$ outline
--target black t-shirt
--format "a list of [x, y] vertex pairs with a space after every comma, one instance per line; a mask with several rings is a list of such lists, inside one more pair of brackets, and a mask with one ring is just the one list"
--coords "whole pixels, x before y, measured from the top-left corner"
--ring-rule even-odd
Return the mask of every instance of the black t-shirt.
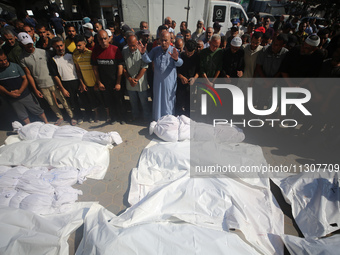
[[280, 68], [281, 72], [288, 73], [289, 77], [295, 78], [318, 77], [322, 66], [323, 60], [323, 53], [318, 49], [309, 55], [300, 55], [300, 45], [290, 50], [287, 54], [286, 58], [284, 59]]
[[223, 66], [222, 75], [224, 78], [227, 74], [228, 75], [233, 78], [237, 78], [237, 71], [244, 71], [244, 51], [241, 47], [236, 53], [232, 53], [230, 48], [226, 48], [223, 52]]
[[183, 61], [183, 65], [177, 68], [177, 73], [180, 74], [189, 79], [195, 76], [195, 74], [199, 72], [199, 56], [196, 52], [190, 57], [189, 57], [184, 53], [186, 52], [182, 52], [181, 54], [180, 52], [180, 57]]
[[93, 50], [91, 58], [91, 65], [93, 65], [98, 66], [98, 70], [100, 79], [102, 83], [106, 86], [114, 86], [116, 81], [117, 76], [118, 66], [122, 61], [122, 56], [121, 52], [118, 48], [117, 46], [111, 45], [110, 44], [108, 48], [104, 49], [101, 46], [97, 45]]
[[52, 46], [51, 40], [52, 39], [48, 38], [48, 43], [46, 47], [43, 47], [44, 42], [43, 38], [41, 38], [37, 41], [36, 46], [36, 48], [38, 48], [46, 50], [50, 56], [53, 56], [54, 54], [54, 50]]

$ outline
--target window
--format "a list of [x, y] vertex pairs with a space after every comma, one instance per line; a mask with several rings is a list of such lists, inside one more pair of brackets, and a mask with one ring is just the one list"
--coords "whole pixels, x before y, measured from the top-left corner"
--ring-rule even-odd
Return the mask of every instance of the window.
[[242, 9], [237, 8], [235, 7], [231, 7], [231, 11], [230, 16], [231, 20], [234, 19], [240, 19], [240, 20], [242, 19], [246, 20], [245, 17], [244, 13], [243, 13]]

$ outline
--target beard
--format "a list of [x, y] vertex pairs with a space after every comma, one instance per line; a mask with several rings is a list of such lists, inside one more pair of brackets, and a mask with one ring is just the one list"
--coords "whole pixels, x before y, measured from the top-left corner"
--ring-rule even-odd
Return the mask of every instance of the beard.
[[197, 28], [196, 31], [197, 34], [201, 34], [203, 32], [203, 28]]

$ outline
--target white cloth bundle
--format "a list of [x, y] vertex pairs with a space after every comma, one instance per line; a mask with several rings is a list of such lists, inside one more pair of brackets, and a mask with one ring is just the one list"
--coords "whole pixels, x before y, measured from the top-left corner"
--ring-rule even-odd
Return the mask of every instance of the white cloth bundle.
[[55, 125], [49, 124], [45, 124], [42, 122], [35, 122], [22, 126], [22, 124], [16, 121], [12, 123], [13, 130], [18, 133], [20, 140], [32, 140], [48, 138], [52, 138], [67, 139], [69, 138], [98, 143], [104, 145], [118, 144], [122, 143], [122, 139], [117, 132], [109, 132], [107, 133], [95, 131], [88, 131], [79, 127], [67, 125], [59, 127]]
[[149, 131], [150, 135], [154, 133], [160, 138], [165, 141], [170, 142], [182, 141], [184, 140], [191, 139], [197, 141], [214, 141], [217, 143], [237, 143], [241, 142], [246, 138], [242, 130], [234, 126], [218, 125], [215, 128], [211, 125], [203, 123], [199, 123], [192, 120], [184, 115], [177, 117], [170, 115], [166, 115], [161, 118], [156, 122], [154, 121], [150, 123]]

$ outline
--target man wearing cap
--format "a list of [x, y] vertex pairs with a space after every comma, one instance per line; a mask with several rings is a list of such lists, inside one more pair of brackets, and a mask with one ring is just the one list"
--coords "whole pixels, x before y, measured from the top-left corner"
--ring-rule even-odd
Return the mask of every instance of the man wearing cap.
[[74, 25], [69, 25], [66, 27], [67, 39], [65, 41], [65, 46], [67, 51], [71, 53], [76, 49], [76, 46], [74, 41], [74, 37], [77, 35], [76, 30]]
[[146, 71], [148, 67], [148, 64], [142, 61], [142, 56], [139, 50], [137, 49], [138, 41], [136, 36], [132, 34], [127, 37], [127, 41], [128, 47], [125, 47], [122, 52], [124, 63], [122, 62], [124, 70], [124, 75], [126, 78], [126, 86], [130, 100], [132, 111], [132, 115], [133, 119], [138, 119], [140, 110], [138, 105], [140, 100], [143, 111], [144, 121], [150, 121], [151, 117], [151, 113], [148, 101], [147, 89], [148, 87], [147, 76]]
[[235, 37], [231, 40], [230, 47], [225, 49], [223, 53], [223, 60], [222, 77], [231, 78], [240, 78], [243, 76], [244, 68], [244, 50], [241, 48], [242, 44], [242, 39], [239, 37]]
[[139, 51], [143, 54], [142, 58], [144, 62], [149, 63], [154, 62], [153, 104], [153, 119], [157, 121], [160, 117], [170, 114], [174, 115], [175, 111], [176, 92], [177, 84], [177, 74], [176, 67], [183, 65], [183, 60], [179, 56], [179, 54], [175, 47], [170, 46], [170, 33], [164, 30], [160, 35], [160, 41], [161, 45], [157, 47], [152, 49], [150, 53], [146, 53], [146, 46], [139, 43], [138, 46]]
[[[238, 33], [239, 34], [237, 35], [241, 37], [244, 33], [244, 31], [240, 29], [240, 20], [238, 19], [233, 19], [231, 20], [232, 26], [232, 27], [237, 28]], [[229, 29], [226, 33], [226, 38], [229, 38], [230, 37], [232, 33], [231, 29]]]
[[1, 33], [3, 39], [4, 38], [6, 43], [4, 44], [6, 45], [2, 46], [2, 49], [7, 56], [9, 62], [14, 62], [12, 63], [20, 64], [20, 57], [22, 50], [18, 43], [14, 34], [12, 30], [5, 28], [3, 28]]
[[123, 69], [121, 64], [122, 58], [121, 52], [118, 47], [109, 43], [109, 39], [106, 30], [102, 30], [97, 33], [99, 46], [97, 44], [92, 53], [91, 59], [91, 63], [96, 79], [96, 87], [100, 92], [103, 103], [106, 110], [107, 116], [106, 122], [110, 124], [119, 120], [121, 124], [125, 124], [126, 113], [123, 104], [123, 94], [121, 86], [121, 78], [123, 73]]
[[92, 51], [93, 51], [93, 50], [95, 46], [96, 45], [94, 41], [94, 37], [92, 33], [88, 30], [86, 30], [84, 34], [84, 36], [86, 40], [87, 44], [86, 43], [86, 48]]
[[[300, 77], [302, 78], [307, 77], [318, 77], [319, 72], [320, 72], [323, 61], [323, 53], [317, 48], [320, 42], [320, 38], [316, 35], [311, 35], [306, 38], [304, 43], [300, 46], [294, 48], [289, 51], [286, 57], [283, 61], [281, 67], [282, 76], [285, 77], [297, 78]], [[289, 85], [293, 86], [292, 84]]]
[[[53, 61], [49, 55], [45, 50], [40, 49], [33, 46], [33, 39], [26, 33], [22, 32], [18, 34], [18, 39], [24, 49], [21, 55], [20, 59], [21, 59], [20, 63], [24, 70], [26, 74], [27, 78], [33, 89], [33, 91], [38, 98], [44, 98], [48, 103], [53, 111], [56, 115], [58, 119], [55, 124], [60, 125], [63, 121], [63, 117], [61, 112], [52, 94], [53, 92], [57, 99], [61, 102], [71, 119], [73, 118], [73, 113], [68, 104], [64, 96], [69, 96], [68, 92], [64, 90], [64, 89], [59, 79], [56, 78], [58, 74]], [[56, 87], [55, 82], [57, 83], [58, 88]], [[40, 90], [39, 92], [38, 87]]]
[[83, 26], [84, 30], [84, 34], [87, 30], [88, 31], [93, 35], [91, 36], [95, 36], [96, 32], [94, 32], [93, 27], [94, 26], [90, 23], [85, 23]]
[[0, 93], [5, 96], [12, 107], [13, 107], [19, 118], [22, 121], [26, 124], [30, 123], [29, 116], [26, 109], [33, 114], [39, 116], [44, 123], [48, 123], [47, 119], [45, 115], [44, 111], [36, 100], [31, 94], [28, 88], [28, 81], [26, 76], [23, 70], [18, 64], [9, 62], [3, 50], [0, 49]]
[[203, 33], [204, 33], [204, 23], [203, 19], [200, 19], [197, 21], [196, 30], [192, 35], [192, 39], [196, 41], [198, 41]]
[[[100, 101], [100, 97], [99, 92], [94, 90], [95, 84], [96, 84], [96, 80], [91, 64], [91, 59], [92, 51], [86, 47], [86, 40], [84, 36], [78, 35], [75, 37], [75, 41], [77, 49], [73, 53], [73, 59], [76, 69], [80, 84], [81, 99], [85, 101], [85, 111], [89, 122], [92, 123], [99, 120], [98, 108]], [[92, 111], [93, 111], [95, 115], [93, 120]]]
[[23, 30], [30, 35], [34, 43], [34, 45], [35, 47], [38, 40], [39, 40], [39, 37], [36, 33], [35, 35], [34, 28], [28, 25], [24, 25]]
[[79, 94], [80, 85], [73, 60], [72, 54], [65, 52], [65, 45], [62, 38], [58, 37], [52, 38], [52, 46], [57, 54], [53, 58], [56, 64], [58, 70], [59, 76], [55, 79], [61, 79], [61, 83], [64, 89], [68, 92], [69, 96], [66, 98], [74, 113], [74, 117], [71, 121], [71, 125], [82, 124], [83, 120], [81, 112], [78, 98]]

